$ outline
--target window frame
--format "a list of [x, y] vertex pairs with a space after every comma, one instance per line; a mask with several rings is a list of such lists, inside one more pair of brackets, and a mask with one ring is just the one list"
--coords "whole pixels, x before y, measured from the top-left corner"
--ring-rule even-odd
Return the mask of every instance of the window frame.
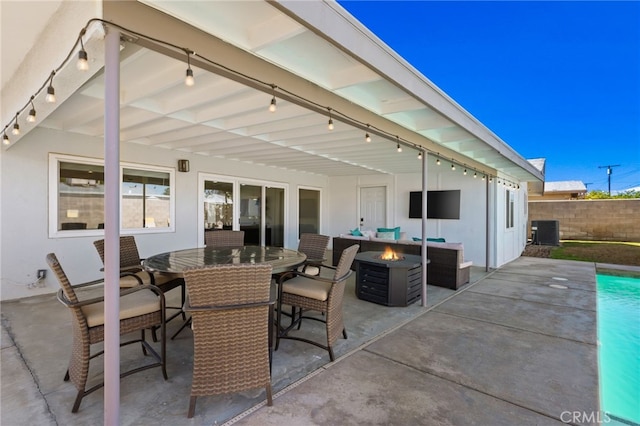
[[515, 191], [507, 189], [505, 191], [506, 207], [506, 211], [505, 224], [507, 230], [515, 228]]
[[[48, 229], [49, 238], [63, 238], [97, 236], [104, 236], [104, 229], [58, 230], [58, 194], [61, 162], [104, 166], [104, 159], [56, 153], [49, 153], [48, 171], [49, 175], [48, 196], [49, 200], [48, 219], [49, 224]], [[128, 162], [119, 162], [119, 186], [118, 190], [120, 201], [120, 217], [122, 217], [122, 192], [124, 169], [129, 169], [145, 171], [167, 173], [169, 177], [169, 227], [132, 228], [122, 228], [122, 220], [120, 220], [120, 233], [125, 233], [129, 235], [142, 234], [175, 233], [175, 168], [170, 167]]]

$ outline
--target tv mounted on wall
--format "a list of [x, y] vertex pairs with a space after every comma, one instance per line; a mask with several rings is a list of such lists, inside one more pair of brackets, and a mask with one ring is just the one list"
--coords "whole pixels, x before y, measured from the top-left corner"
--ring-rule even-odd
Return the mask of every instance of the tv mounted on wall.
[[[436, 191], [427, 191], [427, 218], [436, 219], [460, 219], [460, 190], [440, 190]], [[409, 218], [422, 218], [422, 191], [410, 191]]]

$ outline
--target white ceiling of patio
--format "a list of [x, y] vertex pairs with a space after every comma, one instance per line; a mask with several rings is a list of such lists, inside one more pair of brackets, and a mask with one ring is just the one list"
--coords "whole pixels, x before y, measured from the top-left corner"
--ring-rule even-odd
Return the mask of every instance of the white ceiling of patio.
[[[196, 86], [186, 87], [184, 83], [186, 61], [172, 58], [148, 49], [126, 43], [121, 68], [121, 141], [286, 169], [332, 176], [377, 173], [408, 173], [422, 171], [416, 150], [406, 146], [398, 154], [395, 141], [372, 134], [372, 143], [365, 143], [364, 131], [341, 122], [334, 116], [335, 130], [327, 130], [327, 116], [279, 98], [276, 88], [277, 112], [267, 111], [273, 93], [260, 91], [219, 75], [194, 67]], [[482, 130], [482, 135], [473, 134], [474, 129], [465, 128], [432, 107], [378, 72], [267, 2], [144, 1], [145, 2], [231, 44], [308, 80], [324, 89], [433, 141], [438, 145], [486, 166], [522, 180], [536, 181], [540, 173], [456, 104], [464, 119], [475, 121]], [[44, 127], [99, 137], [104, 133], [103, 112], [104, 80], [100, 71], [38, 125]]]

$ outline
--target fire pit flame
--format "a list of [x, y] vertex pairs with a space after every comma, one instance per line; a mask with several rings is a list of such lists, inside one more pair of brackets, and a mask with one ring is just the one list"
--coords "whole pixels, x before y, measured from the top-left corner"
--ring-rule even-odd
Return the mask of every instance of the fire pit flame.
[[385, 250], [379, 257], [381, 260], [392, 261], [398, 261], [403, 259], [403, 257], [397, 255], [391, 248], [391, 247], [387, 246]]

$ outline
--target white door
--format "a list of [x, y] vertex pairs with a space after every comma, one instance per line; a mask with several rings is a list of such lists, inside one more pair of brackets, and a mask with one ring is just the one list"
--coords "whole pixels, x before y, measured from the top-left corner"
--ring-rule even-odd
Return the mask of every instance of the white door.
[[374, 231], [380, 227], [386, 227], [386, 187], [383, 186], [379, 187], [360, 187], [360, 225], [361, 229]]

